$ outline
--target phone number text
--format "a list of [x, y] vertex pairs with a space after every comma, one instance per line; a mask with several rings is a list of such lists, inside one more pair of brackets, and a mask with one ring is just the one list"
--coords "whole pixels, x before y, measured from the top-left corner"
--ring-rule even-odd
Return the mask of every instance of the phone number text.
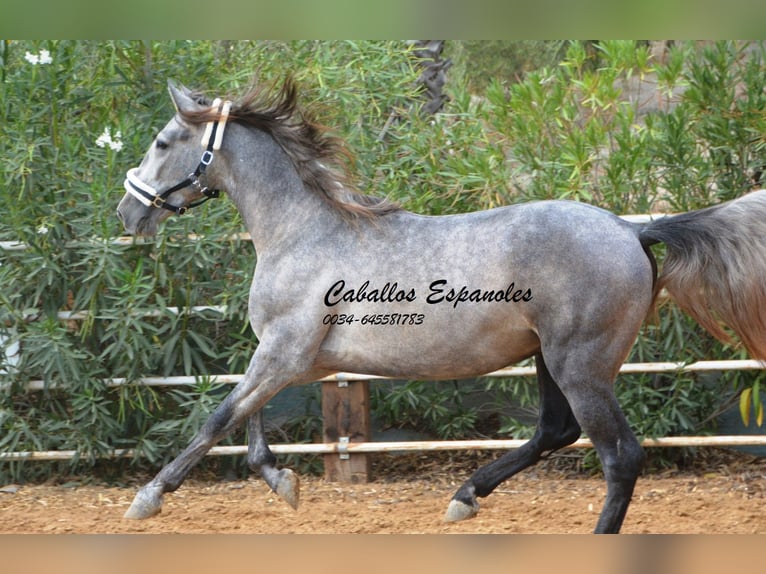
[[322, 321], [324, 325], [346, 325], [357, 324], [377, 326], [381, 326], [388, 325], [392, 326], [419, 325], [423, 324], [425, 318], [425, 314], [406, 314], [392, 313], [390, 314], [369, 314], [359, 317], [352, 314], [329, 314], [325, 315]]

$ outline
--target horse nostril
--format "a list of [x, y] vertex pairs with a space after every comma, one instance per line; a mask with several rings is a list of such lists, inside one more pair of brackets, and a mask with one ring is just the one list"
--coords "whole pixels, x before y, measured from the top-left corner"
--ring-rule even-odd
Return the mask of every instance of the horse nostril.
[[121, 212], [118, 207], [118, 209], [116, 211], [117, 218], [121, 221], [120, 222], [124, 223], [124, 218]]

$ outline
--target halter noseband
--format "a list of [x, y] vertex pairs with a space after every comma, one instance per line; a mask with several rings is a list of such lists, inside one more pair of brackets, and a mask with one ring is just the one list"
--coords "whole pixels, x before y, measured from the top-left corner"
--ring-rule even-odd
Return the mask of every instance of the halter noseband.
[[[231, 106], [231, 102], [216, 98], [212, 105], [218, 108], [220, 115], [219, 119], [207, 123], [201, 142], [205, 150], [195, 170], [184, 180], [160, 193], [152, 186], [140, 180], [136, 174], [138, 168], [133, 168], [128, 171], [124, 183], [125, 190], [138, 199], [144, 205], [168, 210], [182, 216], [188, 209], [198, 206], [210, 199], [219, 197], [221, 191], [207, 188], [201, 180], [214, 157], [213, 152], [220, 149], [224, 131]], [[174, 192], [191, 186], [206, 197], [198, 201], [185, 206], [176, 206], [167, 202], [167, 198]]]

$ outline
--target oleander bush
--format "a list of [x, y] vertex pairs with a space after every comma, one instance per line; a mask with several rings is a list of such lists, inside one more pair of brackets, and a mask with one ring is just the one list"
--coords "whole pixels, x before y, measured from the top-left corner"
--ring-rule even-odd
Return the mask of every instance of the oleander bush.
[[[107, 467], [110, 475], [156, 468], [183, 447], [230, 387], [216, 382], [215, 375], [243, 372], [257, 343], [247, 322], [247, 294], [256, 256], [250, 244], [235, 237], [243, 224], [227, 200], [209, 202], [195, 214], [170, 220], [156, 240], [115, 243], [122, 230], [114, 214], [126, 170], [135, 165], [173, 110], [165, 88], [168, 77], [215, 95], [243, 91], [256, 71], [261, 82], [277, 82], [289, 73], [297, 78], [305, 102], [351, 146], [359, 189], [398, 200], [408, 209], [431, 214], [453, 213], [536, 199], [571, 197], [621, 213], [687, 210], [723, 201], [762, 185], [765, 128], [763, 54], [760, 47], [734, 43], [675, 44], [661, 61], [637, 42], [601, 42], [592, 50], [579, 42], [501, 47], [497, 53], [519, 52], [510, 70], [483, 45], [449, 42], [446, 49], [462, 62], [449, 76], [449, 102], [438, 116], [420, 112], [416, 69], [406, 42], [48, 41], [3, 41], [0, 47], [0, 140], [3, 146], [0, 203], [0, 451], [77, 450], [78, 458], [62, 463], [0, 462], [0, 480], [40, 478]], [[534, 383], [525, 379], [481, 379], [469, 382], [373, 384], [373, 411], [383, 426], [405, 426], [446, 438], [494, 435], [528, 436], [536, 397]], [[710, 432], [716, 410], [748, 389], [748, 399], [759, 406], [760, 374], [725, 373], [713, 381], [689, 375], [625, 376], [617, 381], [622, 403], [635, 429], [644, 436]], [[743, 357], [742, 351], [722, 346], [669, 305], [643, 331], [630, 360], [688, 361]], [[314, 407], [271, 428], [274, 440], [312, 441], [322, 432]], [[133, 384], [138, 378], [149, 376], [195, 376], [195, 384], [168, 388]], [[136, 457], [105, 463], [100, 457], [122, 447], [136, 450]], [[482, 76], [473, 61], [491, 71]], [[241, 444], [243, 432], [227, 440]], [[245, 467], [239, 461], [213, 464]]]

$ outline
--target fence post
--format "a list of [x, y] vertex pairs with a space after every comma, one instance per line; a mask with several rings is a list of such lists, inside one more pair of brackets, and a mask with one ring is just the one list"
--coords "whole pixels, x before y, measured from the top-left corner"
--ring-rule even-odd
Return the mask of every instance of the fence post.
[[[351, 442], [368, 442], [370, 438], [370, 417], [369, 386], [367, 381], [330, 381], [322, 383], [323, 438], [325, 443], [338, 443], [342, 445]], [[370, 481], [370, 464], [369, 455], [362, 453], [353, 454], [341, 452], [324, 455], [325, 479], [332, 482], [364, 483]]]

